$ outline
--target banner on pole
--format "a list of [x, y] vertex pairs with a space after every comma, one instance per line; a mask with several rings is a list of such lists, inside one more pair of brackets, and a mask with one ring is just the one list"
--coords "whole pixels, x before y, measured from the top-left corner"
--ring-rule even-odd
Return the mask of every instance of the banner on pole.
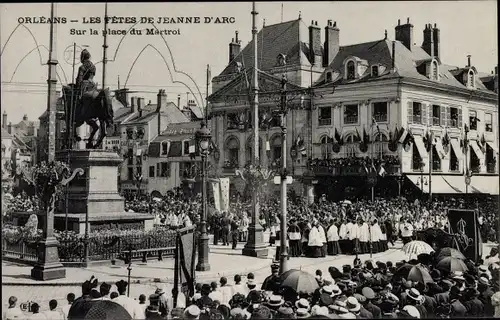
[[[195, 269], [195, 256], [196, 252], [195, 243], [195, 226], [191, 226], [178, 230], [176, 238], [175, 260], [174, 281], [174, 291], [183, 293], [185, 297], [191, 297], [194, 293]], [[174, 295], [174, 304], [177, 304], [178, 295]]]
[[475, 210], [449, 209], [447, 213], [449, 224], [449, 233], [453, 235], [455, 245], [464, 255], [466, 257], [476, 262], [482, 255], [482, 244], [477, 217], [477, 213]]
[[229, 178], [220, 178], [221, 201], [221, 210], [224, 211], [228, 211], [229, 209], [229, 194], [230, 182]]
[[215, 209], [220, 212], [221, 212], [221, 200], [220, 187], [220, 183], [215, 181], [212, 181], [211, 184], [213, 192], [214, 202]]

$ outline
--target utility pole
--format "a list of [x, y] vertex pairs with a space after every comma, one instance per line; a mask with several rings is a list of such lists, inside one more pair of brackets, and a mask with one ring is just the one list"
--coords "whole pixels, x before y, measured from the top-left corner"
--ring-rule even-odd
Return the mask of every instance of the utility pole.
[[107, 47], [108, 49], [107, 40], [107, 35], [108, 15], [108, 5], [106, 1], [105, 6], [104, 23], [103, 44], [103, 63], [102, 72], [103, 70], [102, 77], [102, 85], [103, 91], [105, 88], [105, 84], [106, 86], [105, 80], [106, 74], [107, 54]]
[[[252, 82], [252, 87], [253, 99], [252, 103], [253, 115], [253, 134], [254, 138], [253, 153], [253, 166], [260, 166], [259, 151], [260, 144], [259, 141], [259, 99], [258, 70], [257, 25], [257, 13], [255, 0], [252, 4], [252, 35], [254, 59], [254, 64]], [[253, 213], [251, 222], [249, 226], [249, 234], [247, 243], [243, 249], [242, 253], [247, 256], [266, 257], [268, 252], [267, 245], [263, 243], [263, 231], [259, 221], [260, 211], [260, 204], [258, 192], [252, 192]]]
[[280, 246], [281, 250], [280, 255], [280, 272], [281, 274], [287, 271], [288, 250], [287, 235], [287, 170], [286, 166], [287, 158], [287, 129], [286, 118], [287, 112], [286, 87], [287, 81], [286, 74], [283, 74], [281, 83], [282, 87], [281, 98], [281, 115], [280, 113], [282, 142], [281, 149], [282, 154], [281, 157], [281, 195], [280, 193], [281, 201], [281, 208], [280, 231]]
[[[46, 214], [42, 240], [39, 241], [37, 250], [38, 254], [38, 260], [31, 272], [31, 278], [38, 280], [47, 280], [65, 278], [66, 272], [59, 259], [58, 250], [58, 242], [54, 235], [54, 208], [49, 208], [46, 212]], [[48, 162], [55, 162], [55, 142], [56, 128], [55, 130], [57, 96], [56, 89], [57, 80], [56, 75], [56, 67], [58, 63], [56, 55], [56, 36], [57, 32], [56, 25], [53, 21], [56, 14], [56, 4], [51, 2], [51, 14], [49, 52], [49, 59], [47, 63], [48, 67], [48, 89], [47, 108], [49, 116], [48, 149]]]
[[433, 163], [433, 159], [434, 139], [434, 134], [430, 128], [427, 129], [430, 130], [430, 137], [429, 146], [430, 144], [429, 151], [429, 174], [428, 178], [429, 188], [429, 204], [432, 204], [432, 179]]

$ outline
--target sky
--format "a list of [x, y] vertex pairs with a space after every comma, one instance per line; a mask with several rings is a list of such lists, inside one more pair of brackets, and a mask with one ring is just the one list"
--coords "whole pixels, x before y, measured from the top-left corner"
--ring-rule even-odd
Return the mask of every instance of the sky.
[[[206, 69], [209, 64], [212, 77], [220, 73], [228, 63], [228, 45], [237, 29], [243, 47], [251, 40], [252, 2], [222, 3], [213, 2], [201, 3], [187, 2], [175, 3], [160, 2], [156, 3], [108, 3], [108, 15], [120, 17], [153, 17], [201, 17], [201, 24], [154, 24], [159, 30], [180, 30], [180, 35], [125, 35], [108, 35], [107, 40], [109, 61], [106, 67], [106, 85], [114, 90], [120, 85], [136, 92], [130, 95], [144, 97], [146, 102], [155, 103], [157, 90], [165, 89], [168, 100], [177, 103], [177, 96], [181, 94], [181, 106], [195, 94], [197, 104], [202, 104], [206, 96]], [[306, 24], [315, 19], [322, 30], [322, 41], [324, 41], [324, 28], [328, 20], [336, 21], [340, 31], [340, 45], [346, 45], [382, 39], [387, 29], [389, 39], [394, 39], [394, 28], [400, 18], [403, 24], [408, 17], [414, 26], [414, 43], [422, 44], [423, 30], [427, 23], [437, 24], [441, 31], [441, 61], [447, 65], [465, 66], [470, 53], [473, 65], [481, 72], [490, 73], [498, 63], [497, 24], [497, 1], [430, 1], [346, 2], [257, 2], [258, 28], [262, 28], [263, 18], [268, 25], [296, 19], [300, 14]], [[8, 122], [18, 123], [25, 113], [31, 121], [37, 119], [47, 107], [47, 65], [49, 41], [49, 23], [18, 23], [30, 17], [50, 17], [50, 3], [9, 4], [1, 3], [0, 7], [1, 87], [1, 109], [8, 113]], [[86, 47], [90, 52], [94, 63], [102, 60], [102, 34], [90, 36], [89, 29], [103, 30], [104, 23], [84, 24], [82, 20], [104, 16], [104, 3], [62, 3], [56, 5], [56, 16], [67, 19], [67, 23], [57, 25], [55, 51], [57, 58], [58, 85], [72, 83], [72, 47], [74, 42], [80, 48]], [[129, 29], [133, 24], [110, 24], [107, 28], [115, 30]], [[102, 85], [102, 64], [97, 64], [96, 82]], [[204, 23], [206, 17], [219, 18], [224, 23]], [[86, 35], [71, 35], [71, 29], [86, 30]], [[136, 29], [153, 28], [147, 24], [137, 24]]]

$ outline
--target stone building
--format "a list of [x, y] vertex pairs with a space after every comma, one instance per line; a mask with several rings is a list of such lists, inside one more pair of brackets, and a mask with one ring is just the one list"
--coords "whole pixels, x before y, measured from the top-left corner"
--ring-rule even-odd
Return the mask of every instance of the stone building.
[[[373, 186], [376, 195], [398, 194], [420, 190], [424, 194], [429, 192], [429, 184], [435, 194], [465, 193], [464, 171], [468, 169], [473, 172], [468, 192], [498, 194], [498, 78], [496, 70], [490, 75], [480, 73], [473, 65], [473, 58], [464, 56], [464, 67], [449, 66], [441, 58], [441, 35], [437, 24], [424, 26], [422, 44], [417, 46], [411, 21], [395, 26], [395, 40], [389, 40], [387, 32], [374, 41], [344, 46], [340, 44], [341, 29], [335, 23], [329, 20], [324, 28], [325, 43], [321, 41], [321, 30], [316, 21], [312, 22], [307, 31], [303, 30], [304, 23], [300, 19], [264, 27], [258, 34], [258, 62], [260, 91], [259, 112], [276, 109], [279, 104], [280, 79], [286, 73], [289, 106], [299, 108], [289, 112], [287, 118], [288, 135], [287, 166], [297, 182], [302, 177], [310, 177], [304, 181], [317, 180], [316, 193], [328, 195], [336, 199], [360, 197], [369, 197]], [[228, 65], [213, 81], [213, 93], [210, 97], [212, 126], [215, 139], [224, 151], [217, 164], [228, 168], [227, 173], [234, 176], [234, 167], [241, 167], [251, 159], [249, 97], [253, 63], [252, 41], [242, 51], [237, 37], [229, 45], [230, 58]], [[269, 130], [261, 130], [261, 163], [266, 166], [278, 165], [281, 152], [279, 122], [274, 118]], [[468, 151], [466, 157], [462, 145], [466, 130], [468, 130]], [[427, 177], [432, 166], [432, 177]], [[433, 154], [431, 163], [428, 150]]]

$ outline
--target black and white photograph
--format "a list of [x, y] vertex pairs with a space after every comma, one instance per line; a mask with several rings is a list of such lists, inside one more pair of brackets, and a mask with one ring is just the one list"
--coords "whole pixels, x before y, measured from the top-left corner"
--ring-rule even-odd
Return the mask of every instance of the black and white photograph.
[[497, 1], [463, 1], [114, 2], [0, 3], [0, 67], [2, 250], [2, 319], [72, 320], [183, 319], [217, 320], [270, 319], [377, 319], [500, 318], [500, 198]]

